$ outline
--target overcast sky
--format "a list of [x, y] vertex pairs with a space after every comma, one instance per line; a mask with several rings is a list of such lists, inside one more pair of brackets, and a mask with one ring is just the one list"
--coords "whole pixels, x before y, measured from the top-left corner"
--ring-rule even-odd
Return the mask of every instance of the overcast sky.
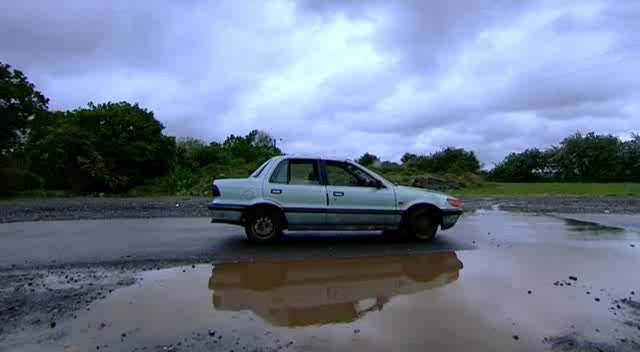
[[92, 102], [121, 101], [137, 102], [151, 110], [166, 127], [166, 134], [221, 141], [230, 133], [246, 135], [251, 129], [262, 129], [280, 139], [284, 152], [356, 157], [366, 151], [397, 161], [404, 152], [429, 153], [450, 145], [472, 149], [488, 167], [509, 152], [555, 144], [569, 133], [595, 131], [625, 137], [640, 127], [640, 0], [587, 1], [440, 0], [229, 0], [203, 1], [195, 0], [90, 0], [38, 1], [5, 1], [0, 7], [0, 60], [24, 71], [48, 98], [52, 109], [72, 109]]

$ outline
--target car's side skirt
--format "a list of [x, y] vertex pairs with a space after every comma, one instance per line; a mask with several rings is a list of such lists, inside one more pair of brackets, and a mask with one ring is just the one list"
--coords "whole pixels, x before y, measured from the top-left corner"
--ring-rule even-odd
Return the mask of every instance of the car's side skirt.
[[[305, 208], [287, 207], [282, 209], [289, 220], [289, 230], [296, 230], [381, 230], [398, 228], [403, 210], [385, 209], [322, 208]], [[245, 205], [231, 204], [209, 204], [208, 209], [213, 212], [219, 213], [219, 212], [239, 214], [249, 206]], [[443, 220], [451, 220], [442, 222], [442, 230], [452, 227], [462, 212], [460, 209], [442, 209]], [[339, 217], [339, 220], [330, 221], [325, 224], [314, 224], [318, 215], [326, 215], [330, 217]], [[231, 219], [226, 217], [222, 218], [217, 218], [212, 222], [220, 222], [234, 224], [241, 224], [240, 215]], [[389, 218], [381, 222], [380, 217]], [[375, 219], [367, 220], [371, 216], [375, 216]], [[371, 223], [377, 223], [372, 226]]]
[[[365, 209], [343, 208], [306, 208], [286, 207], [282, 209], [285, 213], [301, 213], [324, 214], [351, 214], [360, 215], [358, 214], [367, 215], [401, 215], [404, 210], [386, 209]], [[250, 206], [233, 204], [208, 204], [208, 210], [243, 210]]]
[[399, 229], [397, 225], [335, 225], [330, 225], [325, 224], [321, 225], [290, 225], [287, 230], [294, 231], [365, 231], [388, 230], [394, 230]]

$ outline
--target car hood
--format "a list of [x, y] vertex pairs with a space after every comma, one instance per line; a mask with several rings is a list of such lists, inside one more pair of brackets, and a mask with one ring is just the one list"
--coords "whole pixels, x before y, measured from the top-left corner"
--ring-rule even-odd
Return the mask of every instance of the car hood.
[[447, 199], [452, 197], [442, 193], [432, 191], [427, 189], [412, 187], [400, 186], [396, 186], [396, 196], [398, 203], [408, 207], [417, 203], [429, 203], [441, 208], [450, 208]]
[[404, 186], [395, 186], [397, 191], [404, 193], [413, 193], [424, 194], [428, 194], [444, 198], [452, 197], [448, 195], [443, 193], [442, 193], [423, 188], [412, 187]]

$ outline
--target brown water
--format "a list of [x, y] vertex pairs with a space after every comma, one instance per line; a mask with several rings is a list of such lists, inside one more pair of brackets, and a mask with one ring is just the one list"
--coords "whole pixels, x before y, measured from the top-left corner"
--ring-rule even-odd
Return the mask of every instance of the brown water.
[[[636, 256], [610, 256], [592, 249], [572, 250], [552, 250], [546, 247], [544, 256], [535, 252], [522, 250], [447, 252], [422, 256], [370, 258], [263, 264], [232, 264], [169, 269], [144, 274], [139, 284], [119, 290], [63, 328], [69, 335], [60, 341], [67, 351], [83, 351], [108, 344], [110, 349], [123, 350], [142, 349], [159, 350], [172, 345], [178, 350], [205, 350], [214, 346], [223, 350], [253, 350], [261, 347], [265, 350], [423, 350], [427, 347], [437, 350], [538, 350], [550, 347], [542, 342], [545, 337], [576, 333], [592, 341], [613, 342], [619, 337], [638, 338], [638, 331], [622, 323], [634, 315], [613, 315], [609, 308], [615, 299], [628, 296], [631, 289], [639, 289], [637, 275], [615, 271], [640, 264]], [[556, 280], [571, 282], [571, 286], [553, 286]], [[578, 281], [569, 280], [568, 275], [577, 275]]]

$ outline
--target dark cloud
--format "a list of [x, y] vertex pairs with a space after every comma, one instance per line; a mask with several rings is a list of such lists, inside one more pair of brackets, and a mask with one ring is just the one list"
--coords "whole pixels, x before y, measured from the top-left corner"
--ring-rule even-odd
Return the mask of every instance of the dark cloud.
[[509, 152], [533, 146], [545, 147], [576, 131], [625, 134], [640, 130], [639, 107], [640, 41], [635, 38], [640, 30], [640, 4], [632, 1], [496, 1], [368, 0], [124, 1], [92, 2], [72, 0], [63, 3], [28, 0], [3, 4], [0, 14], [0, 60], [22, 69], [50, 97], [53, 108], [73, 108], [91, 101], [121, 100], [136, 101], [153, 110], [171, 134], [220, 139], [229, 133], [243, 134], [254, 128], [264, 129], [281, 139], [287, 152], [320, 153], [353, 157], [366, 151], [397, 159], [405, 152], [426, 153], [452, 144], [476, 150], [485, 163], [497, 162]]

